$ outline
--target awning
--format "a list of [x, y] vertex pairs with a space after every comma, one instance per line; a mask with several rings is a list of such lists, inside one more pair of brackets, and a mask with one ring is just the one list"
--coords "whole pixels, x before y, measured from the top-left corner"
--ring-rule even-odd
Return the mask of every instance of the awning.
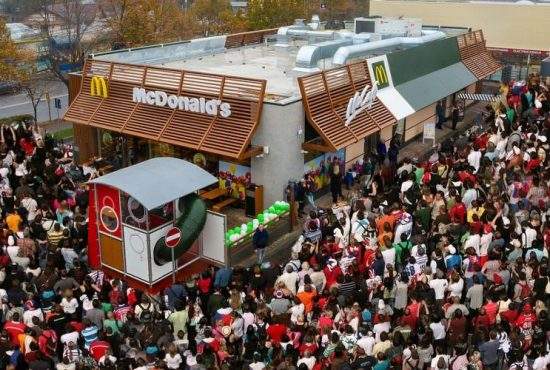
[[107, 185], [124, 191], [142, 204], [146, 209], [150, 210], [203, 188], [217, 182], [217, 178], [196, 165], [180, 159], [168, 157], [157, 157], [116, 171], [100, 177], [88, 183]]
[[[254, 132], [259, 124], [266, 84], [265, 80], [252, 79], [146, 66], [88, 60], [83, 70], [81, 89], [64, 116], [65, 120], [76, 123], [95, 127], [162, 142], [232, 158], [240, 159], [245, 157]], [[135, 88], [140, 90], [136, 98]]]
[[494, 102], [500, 100], [502, 96], [490, 94], [478, 94], [462, 93], [458, 93], [456, 96], [457, 99], [469, 100], [478, 101]]
[[347, 127], [345, 124], [347, 105], [356, 92], [361, 92], [367, 85], [372, 86], [371, 80], [366, 61], [362, 61], [344, 66], [298, 78], [305, 111], [309, 122], [322, 138], [328, 149], [335, 151], [357, 142], [377, 131], [394, 124], [396, 120], [380, 99], [375, 99], [371, 108], [363, 111], [356, 116]]
[[487, 50], [482, 30], [476, 31], [457, 36], [457, 40], [460, 57], [462, 61], [471, 72], [479, 79], [483, 79], [501, 69], [502, 67], [490, 54]]
[[417, 111], [427, 106], [464, 88], [477, 81], [477, 78], [460, 62], [430, 73], [397, 86], [395, 87], [413, 109]]

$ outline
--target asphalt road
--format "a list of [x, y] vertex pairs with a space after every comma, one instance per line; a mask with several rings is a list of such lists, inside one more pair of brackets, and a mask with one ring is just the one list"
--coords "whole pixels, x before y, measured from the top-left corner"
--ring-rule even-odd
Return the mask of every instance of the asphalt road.
[[[10, 117], [11, 116], [25, 114], [33, 114], [33, 109], [30, 100], [24, 93], [17, 93], [19, 94], [7, 95], [0, 95], [0, 118]], [[59, 81], [53, 81], [48, 84], [48, 89], [50, 96], [50, 104], [51, 118], [55, 120], [56, 119], [64, 114], [67, 108], [68, 100], [67, 90], [64, 84]], [[38, 122], [44, 122], [49, 121], [50, 117], [49, 118], [48, 102], [44, 99], [42, 99], [38, 106], [37, 114]], [[55, 97], [61, 99], [61, 108], [59, 111], [55, 108], [54, 101]]]

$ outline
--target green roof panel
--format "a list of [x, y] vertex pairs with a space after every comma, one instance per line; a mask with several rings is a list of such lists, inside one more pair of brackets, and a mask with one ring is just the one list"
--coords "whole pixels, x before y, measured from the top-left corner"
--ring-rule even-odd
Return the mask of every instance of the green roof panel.
[[459, 62], [434, 71], [396, 86], [396, 88], [413, 109], [417, 111], [432, 104], [438, 100], [450, 95], [476, 82], [477, 78], [470, 72], [462, 62]]
[[399, 85], [436, 71], [454, 64], [460, 62], [460, 57], [456, 37], [450, 37], [425, 43], [408, 49], [387, 54], [388, 60], [393, 81], [395, 86]]

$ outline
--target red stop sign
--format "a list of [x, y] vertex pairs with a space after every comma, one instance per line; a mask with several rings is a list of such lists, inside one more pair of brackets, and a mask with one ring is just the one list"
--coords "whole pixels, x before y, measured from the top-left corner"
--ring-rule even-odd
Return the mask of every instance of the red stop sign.
[[174, 227], [170, 229], [166, 232], [165, 239], [165, 243], [167, 247], [172, 248], [176, 247], [180, 241], [181, 239], [181, 231], [178, 227]]

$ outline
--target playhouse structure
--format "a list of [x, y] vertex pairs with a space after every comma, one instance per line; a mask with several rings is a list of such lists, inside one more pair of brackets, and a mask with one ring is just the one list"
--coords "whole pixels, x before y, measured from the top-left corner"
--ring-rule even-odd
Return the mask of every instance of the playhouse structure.
[[173, 277], [186, 271], [201, 270], [208, 264], [224, 265], [226, 260], [224, 244], [225, 217], [208, 211], [205, 203], [197, 196], [197, 191], [217, 182], [216, 178], [196, 165], [183, 160], [169, 157], [158, 157], [122, 169], [90, 181], [89, 263], [92, 268], [100, 268], [110, 275], [125, 278], [129, 285], [148, 290], [158, 290], [171, 283]]

